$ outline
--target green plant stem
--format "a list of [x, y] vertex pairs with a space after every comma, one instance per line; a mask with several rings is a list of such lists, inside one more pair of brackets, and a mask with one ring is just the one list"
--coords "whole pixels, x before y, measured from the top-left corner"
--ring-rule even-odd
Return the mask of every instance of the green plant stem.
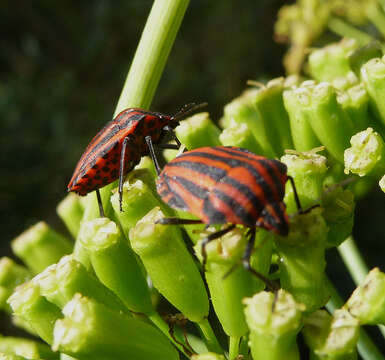
[[239, 352], [239, 348], [241, 337], [231, 336], [230, 335], [229, 342], [229, 360], [234, 360], [237, 356]]
[[377, 2], [370, 2], [368, 6], [367, 7], [367, 15], [369, 19], [375, 26], [382, 35], [384, 38], [385, 34], [385, 15], [380, 6]]
[[218, 341], [210, 324], [207, 318], [204, 318], [203, 320], [198, 323], [199, 328], [201, 331], [207, 343], [208, 349], [217, 353], [223, 353], [223, 351]]
[[362, 257], [358, 249], [352, 236], [350, 236], [337, 248], [341, 256], [343, 261], [354, 281], [356, 285], [360, 284], [365, 278], [369, 271], [369, 270]]
[[328, 24], [328, 28], [333, 32], [343, 37], [353, 38], [357, 40], [361, 45], [365, 45], [373, 40], [373, 38], [366, 33], [350, 25], [339, 18], [335, 17], [331, 17], [329, 20]]
[[[380, 352], [369, 336], [367, 334], [363, 328], [361, 328], [359, 337], [357, 345], [360, 356], [365, 360], [384, 360], [385, 358]], [[331, 296], [329, 301], [326, 305], [327, 310], [332, 313], [337, 309], [342, 307], [344, 303], [343, 299], [341, 297], [336, 289], [330, 280], [326, 279], [328, 290]]]
[[135, 107], [148, 108], [150, 105], [177, 33], [190, 0], [155, 0], [148, 18], [139, 43], [115, 111], [115, 115], [128, 106]]

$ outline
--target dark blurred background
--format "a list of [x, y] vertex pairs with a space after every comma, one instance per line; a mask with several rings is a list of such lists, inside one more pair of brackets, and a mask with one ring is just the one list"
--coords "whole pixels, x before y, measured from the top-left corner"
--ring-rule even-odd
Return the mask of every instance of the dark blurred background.
[[[3, 0], [0, 9], [1, 22], [0, 73], [0, 148], [1, 170], [0, 183], [1, 255], [9, 254], [9, 242], [27, 227], [43, 219], [57, 229], [66, 231], [55, 213], [56, 204], [66, 195], [66, 187], [76, 163], [89, 141], [112, 116], [143, 27], [152, 4], [152, 0], [91, 0], [54, 2], [46, 0]], [[285, 74], [281, 62], [285, 47], [273, 42], [273, 26], [278, 10], [287, 0], [236, 0], [220, 1], [192, 0], [187, 12], [153, 102], [152, 110], [173, 113], [186, 103], [193, 101], [207, 101], [214, 121], [220, 117], [223, 106], [243, 90], [247, 79], [267, 79]], [[354, 231], [358, 244], [370, 267], [384, 265], [384, 241], [385, 197], [375, 190], [358, 204], [356, 222]], [[336, 253], [330, 252], [328, 271], [345, 296], [353, 290], [353, 284]]]

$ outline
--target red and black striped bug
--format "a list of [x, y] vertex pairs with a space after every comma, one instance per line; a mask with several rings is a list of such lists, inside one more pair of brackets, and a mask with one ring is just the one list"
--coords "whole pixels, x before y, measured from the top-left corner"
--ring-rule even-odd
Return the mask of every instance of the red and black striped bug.
[[[68, 191], [73, 191], [83, 196], [92, 191], [96, 190], [101, 216], [104, 216], [103, 208], [100, 197], [99, 189], [119, 178], [119, 191], [120, 208], [122, 212], [122, 195], [124, 175], [131, 171], [139, 162], [142, 156], [150, 154], [158, 173], [160, 169], [155, 155], [154, 144], [162, 148], [178, 149], [181, 145], [173, 131], [182, 119], [195, 110], [206, 105], [205, 103], [197, 105], [192, 103], [186, 105], [178, 112], [172, 116], [135, 108], [129, 108], [122, 111], [112, 120], [93, 138], [78, 162], [67, 188]], [[168, 134], [175, 140], [176, 144], [166, 144]]]
[[222, 236], [233, 229], [239, 224], [249, 228], [249, 240], [242, 260], [244, 267], [269, 284], [272, 283], [262, 275], [255, 272], [250, 266], [250, 257], [254, 246], [256, 227], [263, 228], [283, 236], [287, 236], [289, 231], [289, 221], [284, 202], [285, 186], [287, 179], [291, 181], [298, 210], [303, 213], [295, 187], [293, 178], [287, 175], [287, 168], [284, 163], [256, 155], [245, 149], [228, 146], [217, 146], [215, 147], [204, 147], [185, 152], [165, 165], [157, 180], [157, 190], [163, 201], [175, 209], [186, 211], [196, 215], [200, 220], [193, 220], [174, 218], [164, 218], [157, 222], [161, 224], [192, 224], [203, 223], [208, 225], [217, 224], [231, 224], [224, 229], [211, 234], [203, 239], [202, 246], [203, 268], [205, 268], [206, 258], [205, 246], [211, 241]]

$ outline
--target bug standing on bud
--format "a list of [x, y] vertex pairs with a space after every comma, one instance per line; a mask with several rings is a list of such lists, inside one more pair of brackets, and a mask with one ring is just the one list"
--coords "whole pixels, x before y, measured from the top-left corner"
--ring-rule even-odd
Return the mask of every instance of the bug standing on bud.
[[[154, 145], [164, 148], [178, 149], [181, 145], [173, 131], [180, 121], [194, 111], [206, 105], [205, 103], [197, 105], [193, 103], [185, 105], [179, 112], [172, 116], [136, 108], [129, 108], [122, 111], [112, 120], [93, 138], [78, 162], [66, 190], [75, 192], [83, 196], [94, 190], [97, 192], [100, 214], [103, 218], [104, 214], [100, 198], [99, 189], [119, 178], [119, 196], [121, 209], [124, 175], [131, 171], [139, 162], [142, 156], [150, 154], [157, 171], [160, 172], [159, 166], [155, 156]], [[168, 134], [175, 140], [176, 144], [166, 144], [169, 139]]]
[[202, 240], [202, 255], [204, 268], [206, 261], [206, 246], [209, 242], [222, 236], [233, 229], [238, 224], [249, 228], [249, 240], [243, 258], [244, 267], [269, 284], [269, 280], [262, 275], [255, 272], [250, 266], [250, 257], [254, 246], [256, 226], [286, 237], [289, 231], [289, 221], [284, 202], [285, 186], [287, 179], [291, 181], [299, 212], [303, 212], [299, 200], [294, 184], [293, 178], [287, 175], [287, 168], [284, 163], [256, 155], [246, 149], [228, 146], [218, 146], [216, 147], [204, 147], [185, 152], [167, 164], [157, 179], [157, 190], [163, 201], [173, 208], [191, 213], [197, 216], [199, 220], [193, 220], [174, 218], [164, 218], [157, 222], [161, 224], [191, 224], [204, 223], [209, 225], [218, 224], [230, 224], [225, 228], [209, 235]]

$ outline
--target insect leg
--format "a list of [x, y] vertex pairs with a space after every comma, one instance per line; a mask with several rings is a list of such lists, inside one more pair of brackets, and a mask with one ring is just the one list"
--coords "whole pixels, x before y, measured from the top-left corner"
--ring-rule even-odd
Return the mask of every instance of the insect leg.
[[255, 276], [265, 283], [268, 288], [273, 291], [276, 292], [279, 288], [277, 284], [269, 279], [265, 276], [258, 272], [253, 269], [250, 263], [250, 259], [254, 248], [255, 240], [255, 233], [256, 233], [255, 229], [251, 229], [250, 233], [249, 234], [249, 239], [247, 243], [246, 247], [242, 260], [243, 265], [245, 269], [249, 271]]
[[161, 219], [160, 219], [155, 222], [156, 224], [167, 225], [183, 225], [196, 224], [200, 224], [204, 223], [200, 220], [198, 219], [191, 219], [171, 218], [163, 218]]
[[203, 239], [201, 244], [202, 248], [202, 258], [203, 258], [202, 262], [203, 272], [205, 272], [207, 257], [206, 247], [208, 243], [224, 235], [235, 228], [236, 224], [232, 224], [226, 228], [222, 230], [220, 230], [207, 236]]
[[100, 193], [99, 189], [94, 190], [96, 191], [97, 199], [99, 208], [100, 216], [101, 217], [105, 217], [105, 215], [102, 202], [101, 199]]
[[319, 204], [314, 205], [304, 210], [301, 205], [299, 198], [294, 181], [294, 179], [290, 176], [288, 176], [288, 181], [289, 179], [292, 185], [294, 196], [298, 211], [299, 214], [305, 214], [309, 212], [313, 209], [320, 206]]
[[161, 170], [157, 159], [155, 154], [154, 147], [152, 141], [151, 136], [147, 136], [146, 135], [145, 140], [149, 149], [150, 156], [154, 164], [157, 174], [158, 175], [160, 174]]
[[120, 212], [122, 212], [122, 202], [123, 190], [124, 172], [125, 160], [125, 156], [127, 144], [131, 139], [132, 141], [132, 137], [128, 136], [124, 138], [122, 145], [121, 153], [120, 158], [119, 178], [118, 190], [119, 196], [119, 202]]
[[303, 210], [302, 209], [296, 188], [294, 180], [292, 176], [288, 176], [288, 179], [291, 183], [293, 190], [293, 192], [295, 200], [297, 207], [299, 213], [302, 213]]
[[169, 133], [171, 136], [175, 141], [178, 147], [178, 149], [177, 147], [178, 150], [181, 145], [181, 143], [175, 134], [174, 130], [169, 126], [167, 125], [163, 127], [163, 130], [169, 132]]

